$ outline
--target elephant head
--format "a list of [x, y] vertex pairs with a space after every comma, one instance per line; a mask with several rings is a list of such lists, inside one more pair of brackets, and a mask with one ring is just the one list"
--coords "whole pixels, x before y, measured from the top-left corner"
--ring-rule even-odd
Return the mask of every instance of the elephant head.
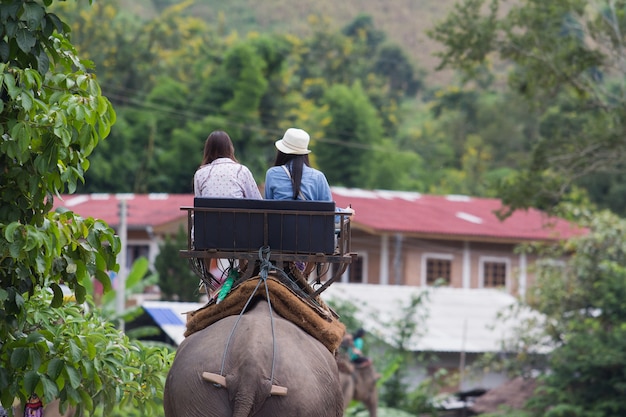
[[188, 336], [180, 345], [166, 380], [164, 394], [164, 409], [166, 417], [236, 417], [259, 416], [340, 417], [344, 413], [337, 364], [332, 353], [319, 341], [292, 323], [273, 312], [266, 301], [259, 301], [242, 316], [228, 316], [203, 329]]
[[340, 373], [340, 379], [344, 401], [344, 411], [353, 399], [361, 402], [367, 407], [370, 417], [377, 417], [378, 395], [376, 384], [380, 376], [375, 370], [371, 362], [369, 362], [362, 366], [357, 366], [351, 363], [346, 355], [338, 355], [336, 359]]

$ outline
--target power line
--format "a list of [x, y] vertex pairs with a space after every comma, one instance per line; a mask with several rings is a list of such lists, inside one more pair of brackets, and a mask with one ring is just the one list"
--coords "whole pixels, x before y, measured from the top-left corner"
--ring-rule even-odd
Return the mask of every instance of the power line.
[[[174, 116], [179, 120], [184, 121], [190, 119], [199, 120], [207, 116], [194, 111], [181, 111], [169, 106], [158, 105], [140, 100], [128, 95], [109, 93], [108, 96], [124, 102], [128, 106], [139, 110], [154, 111]], [[406, 154], [407, 152], [417, 154], [413, 151], [395, 149], [391, 150], [381, 145], [359, 143], [330, 138], [321, 137], [313, 139], [316, 142], [331, 144], [347, 148], [360, 149], [368, 151], [381, 152], [389, 154]], [[281, 130], [251, 125], [246, 125], [229, 119], [223, 115], [217, 115], [223, 119], [226, 125], [241, 129], [252, 131], [273, 133], [279, 138], [284, 132]], [[242, 117], [245, 115], [240, 113]]]

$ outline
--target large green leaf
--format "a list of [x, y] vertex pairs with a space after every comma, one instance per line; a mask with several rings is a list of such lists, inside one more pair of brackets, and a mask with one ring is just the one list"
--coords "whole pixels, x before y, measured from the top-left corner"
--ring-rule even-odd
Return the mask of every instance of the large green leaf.
[[42, 375], [40, 380], [41, 380], [43, 387], [43, 392], [45, 400], [51, 401], [57, 398], [59, 394], [59, 390], [55, 382], [53, 382], [47, 375]]
[[34, 393], [38, 383], [40, 382], [40, 376], [38, 372], [33, 370], [26, 372], [25, 376], [24, 377], [24, 388], [26, 392], [30, 393]]
[[25, 366], [28, 360], [29, 352], [27, 348], [20, 347], [13, 350], [11, 354], [10, 365], [14, 368], [21, 368]]
[[44, 8], [40, 5], [34, 2], [25, 2], [23, 8], [23, 14], [21, 15], [21, 19], [26, 21], [28, 28], [32, 31], [40, 28], [43, 19], [45, 14]]
[[16, 36], [16, 40], [19, 47], [23, 52], [27, 53], [31, 51], [37, 40], [34, 34], [27, 29], [23, 28], [17, 30]]
[[148, 271], [149, 267], [149, 262], [147, 258], [143, 257], [139, 257], [134, 261], [128, 274], [126, 280], [126, 288], [128, 289], [132, 288], [139, 283]]
[[63, 361], [59, 358], [56, 357], [51, 359], [48, 365], [47, 370], [47, 374], [52, 380], [56, 380], [59, 376], [61, 374], [62, 370], [65, 365]]

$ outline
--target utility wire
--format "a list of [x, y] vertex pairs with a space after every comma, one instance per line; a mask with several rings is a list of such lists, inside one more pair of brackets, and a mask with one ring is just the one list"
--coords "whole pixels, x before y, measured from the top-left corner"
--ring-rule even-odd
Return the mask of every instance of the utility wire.
[[[154, 111], [173, 116], [182, 121], [191, 119], [198, 120], [210, 115], [208, 114], [203, 115], [194, 111], [181, 111], [169, 106], [158, 105], [137, 99], [131, 96], [109, 93], [107, 96], [124, 102], [126, 106], [140, 110]], [[347, 148], [359, 149], [392, 154], [398, 154], [415, 153], [414, 151], [400, 150], [391, 150], [387, 147], [379, 145], [358, 143], [329, 138], [322, 137], [313, 139], [317, 142], [331, 144]], [[223, 115], [219, 115], [227, 125], [237, 128], [264, 133], [274, 133], [276, 138], [285, 133], [281, 130], [251, 125], [247, 125], [227, 119]]]

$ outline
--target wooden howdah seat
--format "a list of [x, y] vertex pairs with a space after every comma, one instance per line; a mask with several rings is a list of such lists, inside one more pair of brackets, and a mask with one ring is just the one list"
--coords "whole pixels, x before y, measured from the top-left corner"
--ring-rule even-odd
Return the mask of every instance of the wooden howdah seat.
[[354, 254], [350, 252], [350, 229], [349, 214], [336, 211], [334, 202], [292, 200], [262, 200], [195, 197], [193, 207], [180, 207], [188, 212], [188, 248], [179, 252], [181, 256], [189, 259], [193, 270], [205, 283], [208, 278], [208, 261], [212, 259], [231, 259], [249, 265], [242, 273], [238, 281], [250, 278], [254, 269], [251, 265], [258, 264], [262, 251], [269, 257], [269, 261], [278, 268], [290, 262], [306, 262], [309, 267], [306, 274], [312, 270], [316, 272], [312, 286], [315, 297], [344, 273]]

